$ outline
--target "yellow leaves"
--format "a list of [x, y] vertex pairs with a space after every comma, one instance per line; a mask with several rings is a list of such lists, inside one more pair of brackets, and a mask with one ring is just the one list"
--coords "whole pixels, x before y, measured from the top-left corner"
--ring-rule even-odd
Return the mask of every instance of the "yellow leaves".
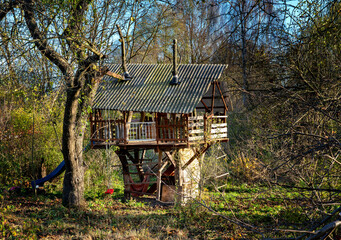
[[97, 65], [93, 64], [91, 65], [93, 66], [91, 66], [93, 70], [98, 71], [99, 71], [99, 69]]

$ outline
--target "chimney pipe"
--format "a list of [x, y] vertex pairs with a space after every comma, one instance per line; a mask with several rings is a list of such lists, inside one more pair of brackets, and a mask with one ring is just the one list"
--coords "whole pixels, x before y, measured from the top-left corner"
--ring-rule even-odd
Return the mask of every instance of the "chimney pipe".
[[126, 60], [125, 43], [124, 38], [121, 30], [118, 24], [116, 24], [116, 26], [118, 30], [118, 32], [120, 36], [121, 45], [122, 61], [122, 67], [124, 74], [123, 73], [124, 77], [124, 80], [131, 80], [131, 76], [130, 76], [126, 66]]
[[173, 72], [173, 77], [170, 83], [172, 85], [178, 85], [180, 82], [179, 81], [177, 70], [177, 41], [175, 38], [173, 41], [173, 70], [172, 74]]

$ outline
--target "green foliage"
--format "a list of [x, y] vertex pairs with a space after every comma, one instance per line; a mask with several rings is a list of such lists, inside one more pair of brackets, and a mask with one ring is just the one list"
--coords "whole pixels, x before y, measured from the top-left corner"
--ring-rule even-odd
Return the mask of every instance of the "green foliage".
[[113, 149], [109, 149], [107, 150], [92, 150], [85, 153], [85, 162], [88, 168], [85, 174], [85, 198], [89, 200], [92, 199], [101, 198], [105, 197], [105, 193], [108, 188], [114, 189], [114, 193], [111, 197], [115, 198], [119, 198], [123, 197], [123, 179], [120, 167], [117, 167], [121, 164], [119, 160]]
[[[6, 191], [0, 192], [0, 222], [0, 237], [7, 239], [73, 238], [123, 239], [128, 236], [140, 239], [217, 239], [221, 238], [226, 239], [260, 239], [260, 235], [234, 224], [230, 220], [242, 222], [251, 226], [258, 226], [257, 230], [263, 233], [263, 237], [274, 238], [279, 237], [284, 238], [297, 237], [301, 235], [284, 231], [274, 231], [268, 226], [274, 226], [278, 229], [310, 228], [321, 217], [319, 212], [314, 211], [314, 205], [302, 199], [302, 194], [306, 194], [305, 191], [281, 188], [270, 188], [258, 185], [251, 186], [246, 184], [237, 185], [230, 183], [218, 192], [205, 191], [202, 201], [192, 201], [182, 206], [170, 207], [160, 206], [151, 201], [131, 200], [124, 203], [119, 200], [110, 197], [89, 199], [87, 206], [81, 209], [67, 209], [60, 205], [61, 200], [57, 196], [50, 193], [36, 197], [29, 195], [9, 195]], [[325, 216], [336, 208], [335, 206], [325, 206]], [[336, 220], [336, 216], [329, 221]]]
[[[60, 124], [53, 124], [50, 118], [50, 113], [45, 109], [43, 104], [47, 104], [48, 101], [40, 103], [35, 103], [35, 106], [25, 106], [17, 107], [8, 113], [4, 128], [0, 135], [1, 139], [0, 146], [1, 151], [0, 158], [0, 184], [12, 186], [27, 186], [29, 182], [40, 177], [43, 172], [51, 172], [62, 160], [62, 155], [59, 146], [62, 125], [60, 120], [53, 119]], [[59, 107], [58, 111], [62, 110]], [[55, 132], [57, 133], [58, 137], [56, 136]]]

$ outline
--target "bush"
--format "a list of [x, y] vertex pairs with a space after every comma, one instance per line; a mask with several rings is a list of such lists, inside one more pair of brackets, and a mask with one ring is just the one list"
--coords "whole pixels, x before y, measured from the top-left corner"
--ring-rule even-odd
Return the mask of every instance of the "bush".
[[20, 107], [15, 109], [10, 113], [10, 117], [5, 129], [1, 134], [1, 138], [0, 147], [1, 151], [0, 158], [0, 184], [5, 185], [28, 185], [28, 183], [34, 179], [40, 178], [43, 172], [51, 172], [62, 160], [62, 155], [57, 142], [61, 140], [55, 136], [55, 129], [59, 136], [61, 136], [61, 124], [54, 127], [52, 123], [46, 120], [45, 115], [42, 111], [34, 110]]

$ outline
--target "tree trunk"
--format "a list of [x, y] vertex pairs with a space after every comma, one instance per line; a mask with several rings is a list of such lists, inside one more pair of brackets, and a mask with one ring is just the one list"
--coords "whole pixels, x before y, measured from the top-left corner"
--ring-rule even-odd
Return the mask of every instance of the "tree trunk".
[[78, 113], [81, 107], [81, 104], [79, 100], [80, 88], [69, 88], [67, 91], [67, 97], [64, 116], [63, 135], [63, 154], [66, 168], [63, 185], [63, 193], [62, 202], [65, 207], [79, 207], [83, 205], [84, 201], [83, 195], [84, 191], [84, 175], [83, 154], [82, 150], [83, 146], [83, 138], [85, 126], [85, 121], [82, 121], [84, 117], [79, 117]]
[[[65, 207], [79, 207], [83, 206], [85, 202], [83, 197], [84, 193], [84, 168], [83, 163], [79, 164], [80, 161], [73, 161], [75, 160], [71, 161], [73, 166], [66, 167], [66, 169], [63, 184], [63, 193], [62, 202]], [[79, 157], [75, 155], [73, 156], [69, 156], [74, 158], [79, 158]]]
[[70, 74], [69, 80], [73, 83], [68, 87], [65, 108], [63, 124], [63, 137], [62, 142], [63, 154], [66, 168], [63, 185], [63, 193], [62, 202], [65, 207], [82, 207], [85, 202], [84, 199], [84, 179], [85, 167], [83, 159], [83, 148], [84, 134], [88, 117], [87, 108], [91, 106], [100, 81], [107, 70], [104, 68], [98, 72], [90, 70], [86, 67], [81, 66], [74, 77]]
[[249, 88], [248, 78], [247, 73], [247, 38], [246, 40], [247, 22], [246, 3], [244, 0], [241, 3], [241, 9], [240, 20], [241, 30], [242, 50], [242, 67], [243, 91], [242, 95], [243, 99], [243, 104], [245, 108], [248, 108], [250, 103], [250, 97], [248, 92]]

